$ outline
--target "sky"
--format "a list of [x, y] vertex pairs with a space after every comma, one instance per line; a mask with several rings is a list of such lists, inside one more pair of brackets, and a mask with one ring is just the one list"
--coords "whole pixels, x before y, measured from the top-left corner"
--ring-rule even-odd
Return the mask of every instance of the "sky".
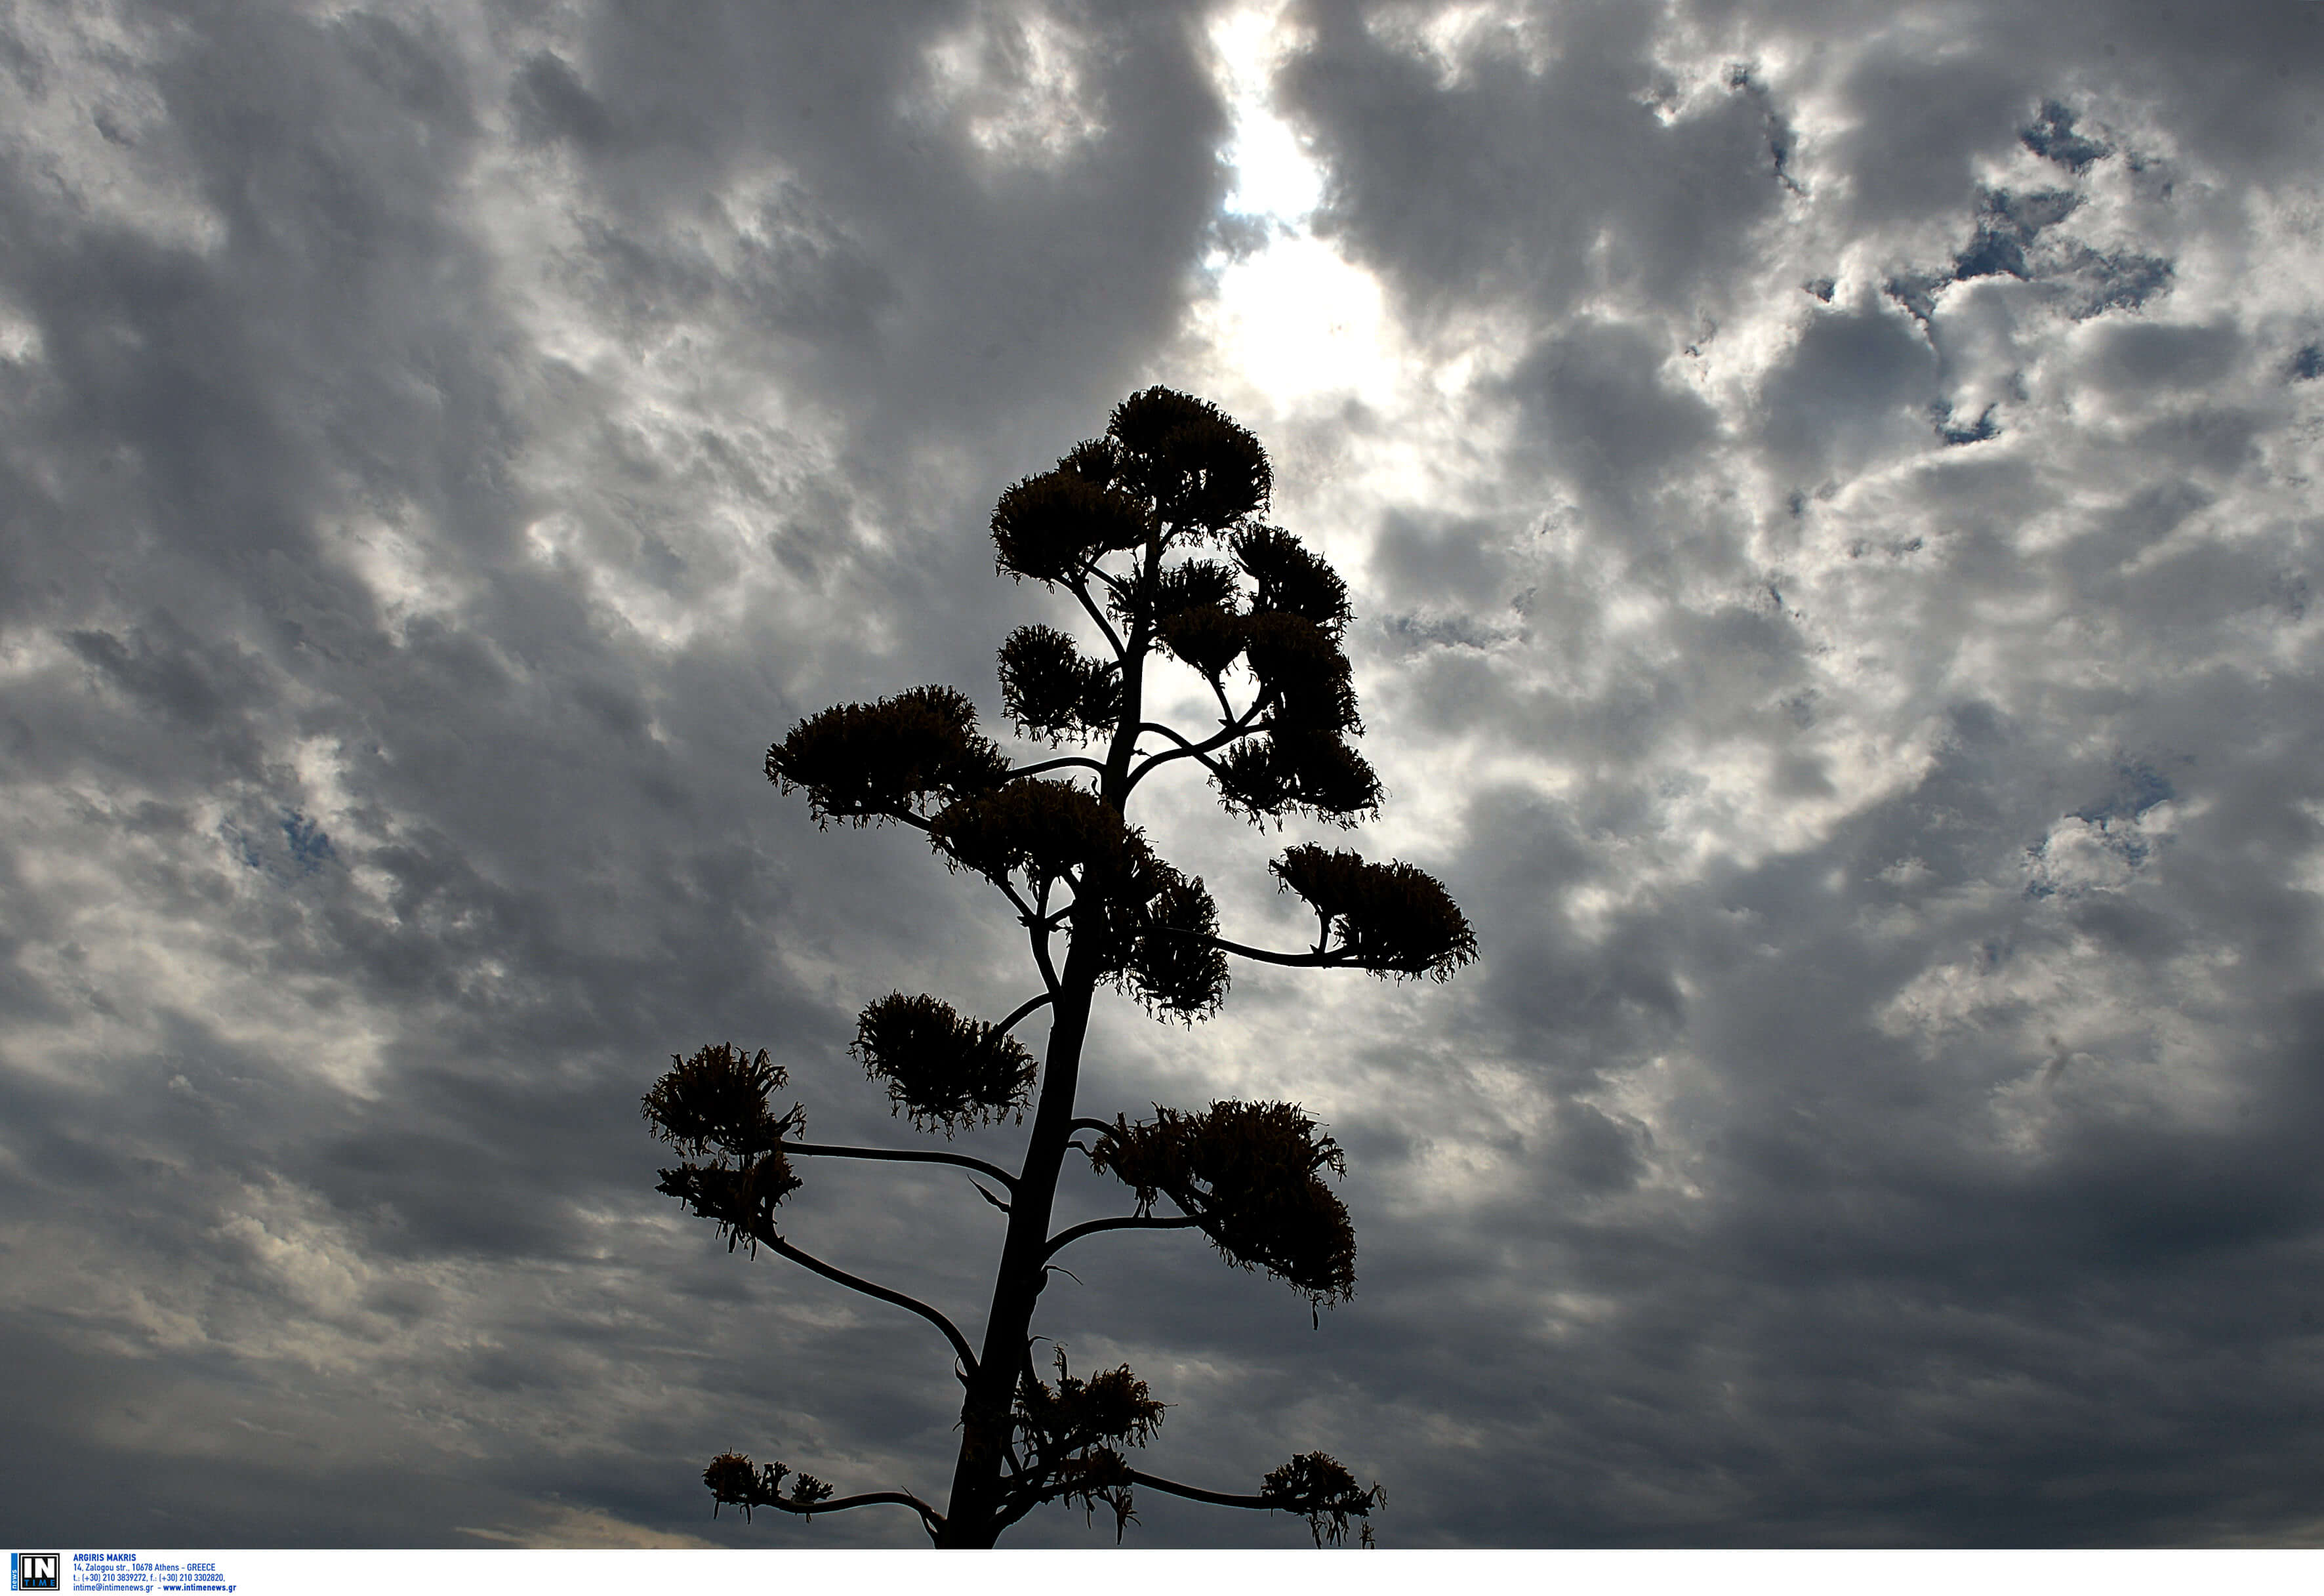
[[[1103, 1117], [1236, 1097], [1298, 1102], [1347, 1149], [1358, 1294], [1328, 1312], [1171, 1232], [1083, 1241], [1036, 1324], [1083, 1369], [1128, 1362], [1171, 1407], [1141, 1467], [1225, 1491], [1314, 1448], [1386, 1489], [1379, 1540], [1401, 1547], [2308, 1545], [2324, 1533], [2324, 5], [1787, 0], [717, 4], [20, 0], [0, 6], [0, 1525], [60, 1543], [252, 1546], [903, 1546], [924, 1543], [907, 1512], [714, 1519], [699, 1470], [730, 1447], [858, 1490], [945, 1490], [959, 1390], [927, 1324], [718, 1238], [662, 1195], [639, 1099], [670, 1057], [717, 1041], [770, 1050], [818, 1140], [916, 1144], [846, 1049], [863, 1004], [899, 988], [997, 1018], [1035, 983], [1005, 906], [899, 828], [823, 831], [763, 779], [765, 746], [823, 706], [953, 682], [1001, 730], [993, 650], [1015, 626], [1075, 623], [1057, 595], [993, 575], [990, 508], [1156, 382], [1217, 401], [1271, 451], [1273, 513], [1346, 575], [1379, 822], [1253, 832], [1191, 777], [1157, 777], [1131, 817], [1217, 896], [1225, 936], [1296, 947], [1303, 927], [1264, 866], [1307, 839], [1433, 871], [1467, 910], [1483, 956], [1445, 986], [1240, 964], [1222, 1014], [1186, 1029], [1102, 1002], [1080, 1106]], [[953, 1171], [802, 1159], [789, 1238], [980, 1325], [1001, 1222]], [[1139, 1494], [1136, 1546], [1303, 1546], [1304, 1522]], [[1055, 1506], [1010, 1545], [1107, 1545], [1111, 1527]], [[1067, 1172], [1061, 1216], [1120, 1212], [1120, 1188]], [[953, 1149], [1008, 1162], [1025, 1132], [1004, 1126]], [[1191, 675], [1162, 704], [1202, 724]]]

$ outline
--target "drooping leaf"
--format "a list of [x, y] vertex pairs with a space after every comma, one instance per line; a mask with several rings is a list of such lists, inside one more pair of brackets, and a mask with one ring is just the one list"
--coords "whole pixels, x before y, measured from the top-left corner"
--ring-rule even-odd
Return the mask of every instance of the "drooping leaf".
[[766, 773], [784, 792], [804, 788], [819, 824], [837, 817], [859, 826], [887, 817], [918, 813], [936, 801], [953, 801], [989, 788], [1005, 776], [1009, 762], [993, 743], [978, 733], [974, 705], [954, 687], [931, 685], [869, 704], [835, 706], [800, 723], [766, 754]]
[[923, 1130], [954, 1130], [978, 1122], [995, 1123], [1022, 1112], [1038, 1070], [1031, 1054], [1012, 1037], [997, 1034], [991, 1024], [964, 1016], [931, 995], [908, 996], [899, 991], [875, 1001], [863, 1010], [852, 1051], [863, 1062], [868, 1076], [886, 1082], [893, 1106]]
[[1132, 1124], [1123, 1117], [1089, 1152], [1093, 1167], [1114, 1175], [1134, 1189], [1142, 1210], [1165, 1195], [1193, 1218], [1230, 1261], [1285, 1279], [1319, 1305], [1352, 1296], [1355, 1236], [1344, 1206], [1322, 1178], [1322, 1170], [1344, 1174], [1344, 1156], [1332, 1137], [1317, 1135], [1314, 1121], [1295, 1104], [1216, 1102], [1198, 1114], [1157, 1107], [1156, 1120]]
[[1477, 957], [1477, 943], [1464, 916], [1440, 882], [1422, 870], [1397, 862], [1383, 865], [1368, 863], [1352, 851], [1331, 851], [1313, 844], [1293, 846], [1268, 867], [1282, 889], [1294, 891], [1314, 907], [1325, 931], [1361, 967], [1383, 975], [1425, 976], [1440, 981]]

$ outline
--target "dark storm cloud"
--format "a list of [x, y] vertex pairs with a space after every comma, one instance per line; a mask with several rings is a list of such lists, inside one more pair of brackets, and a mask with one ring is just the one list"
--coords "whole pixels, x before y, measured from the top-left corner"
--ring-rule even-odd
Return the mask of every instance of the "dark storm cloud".
[[[1497, 770], [1520, 747], [1554, 776], [1472, 795], [1452, 870], [1489, 957], [1457, 1021], [1462, 1088], [1508, 1105], [1504, 1135], [1469, 1137], [1477, 1266], [1395, 1254], [1372, 1331], [1403, 1352], [1460, 1296], [1476, 1333], [1407, 1384], [1370, 1368], [1355, 1381], [1379, 1434], [1418, 1421], [1383, 1395], [1417, 1384], [1474, 1442], [1429, 1474], [1422, 1512], [1473, 1516], [1487, 1538], [1700, 1544], [2217, 1541], [2301, 1535], [2320, 1459], [2300, 1428], [2316, 1313], [2302, 1285], [2324, 1196], [2294, 1153], [2311, 1123], [2313, 761], [2296, 727], [2315, 678], [2301, 623], [2317, 542], [2282, 408], [2313, 297], [2227, 268], [2297, 233], [2320, 40], [2304, 13], [2116, 8], [2061, 18], [1947, 15], [1899, 7], [1693, 7], [1729, 69], [1649, 118], [1654, 68], [1704, 72], [1706, 48], [1595, 7], [1512, 7], [1465, 28], [1439, 8], [1314, 5], [1278, 90], [1331, 162], [1323, 224], [1434, 328], [1525, 326], [1525, 341], [1484, 353], [1550, 476], [1545, 513], [1499, 480], [1474, 511], [1401, 505], [1382, 514], [1370, 571], [1380, 597], [1431, 614], [1391, 630], [1377, 697], [1434, 757]], [[1759, 188], [1721, 187], [1655, 271], [1624, 269], [1656, 181], [1685, 181], [1676, 142], [1721, 125], [1741, 82], [1801, 136]], [[1403, 1197], [1442, 1178], [1424, 1139], [1380, 1131], [1370, 1177]], [[1631, 96], [1591, 141], [1551, 129], [1593, 82]], [[1592, 186], [1641, 138], [1671, 155], [1644, 193]], [[1477, 624], [1535, 584], [1525, 636], [1484, 643]], [[1661, 567], [1631, 558], [1690, 524], [1729, 529]], [[1755, 520], [1716, 509], [1756, 480], [1774, 490]], [[2226, 191], [2260, 197], [2248, 222], [2206, 208]], [[1555, 364], [1596, 339], [1602, 364]]]
[[[1012, 16], [950, 7], [798, 26], [759, 10], [597, 13], [568, 37], [499, 17], [488, 52], [451, 17], [217, 11], [109, 54], [68, 23], [25, 18], [10, 36], [41, 111], [0, 174], [5, 307], [32, 341], [7, 368], [6, 539], [14, 879], [9, 1211], [48, 1238], [14, 1259], [62, 1307], [14, 1327], [42, 1349], [14, 1361], [11, 1408], [75, 1441], [74, 1465], [11, 1487], [17, 1512], [88, 1542], [112, 1533], [73, 1477], [134, 1472], [140, 1508], [241, 1543], [459, 1544], [465, 1529], [525, 1536], [559, 1490], [631, 1522], [700, 1525], [688, 1469], [704, 1445], [796, 1446], [878, 1471], [946, 1445], [948, 1377], [930, 1339], [813, 1281], [768, 1324], [766, 1275], [665, 1214], [636, 1102], [660, 1058], [716, 1038], [772, 1045], [802, 1075], [823, 1133], [876, 1140], [890, 1131], [841, 1048], [872, 969], [984, 1000], [968, 896], [910, 848], [822, 837], [764, 788], [759, 752], [805, 706], [786, 690], [862, 697], [943, 674], [987, 684], [993, 627], [927, 623], [978, 568], [977, 502], [1098, 422], [1176, 311], [1220, 189], [1218, 104], [1176, 12], [1066, 20], [1054, 40], [1082, 70], [1059, 104], [1100, 110], [1048, 163], [985, 150], [925, 60], [945, 30], [982, 30], [1001, 78], [975, 91], [1010, 109]], [[727, 403], [717, 425], [672, 435], [571, 340], [604, 330], [648, 357], [668, 337], [727, 342], [771, 374], [806, 420], [768, 429]], [[926, 1184], [816, 1174], [801, 1222], [862, 1268], [913, 1275], [973, 1324], [979, 1283], [924, 1259], [966, 1215]], [[750, 609], [679, 645], [648, 640], [634, 616], [689, 617], [769, 567], [827, 605], [817, 641]], [[166, 1413], [103, 1417], [106, 1359], [140, 1358]], [[225, 1473], [167, 1437], [220, 1410], [244, 1422]], [[304, 1397], [300, 1366], [382, 1370], [386, 1398]], [[492, 229], [562, 223], [574, 245], [542, 255]], [[853, 901], [853, 921], [788, 927], [800, 898]], [[734, 1380], [780, 1425], [720, 1419]], [[976, 438], [973, 481], [928, 472]], [[715, 504], [751, 529], [740, 547], [703, 522]], [[95, 97], [127, 108], [75, 130], [74, 107]], [[494, 189], [512, 171], [544, 205], [527, 212]], [[972, 623], [1005, 597], [988, 579], [963, 608]], [[103, 1274], [65, 1238], [102, 1233]], [[838, 1540], [901, 1533], [874, 1518]]]
[[1659, 375], [1664, 351], [1654, 338], [1636, 327], [1578, 318], [1532, 350], [1508, 379], [1531, 437], [1549, 457], [1563, 477], [1607, 511], [1612, 522], [1635, 525], [1640, 495], [1702, 450], [1717, 430], [1716, 412], [1697, 395], [1669, 384]]
[[[1552, 58], [1537, 75], [1508, 52], [1481, 51], [1450, 88], [1429, 60], [1394, 46], [1352, 5], [1320, 4], [1300, 8], [1315, 38], [1283, 71], [1277, 91], [1318, 140], [1330, 179], [1321, 227], [1387, 272], [1423, 311], [1443, 311], [1470, 295], [1515, 296], [1552, 315], [1609, 288], [1683, 304], [1697, 294], [1715, 300], [1721, 272], [1738, 264], [1749, 228], [1776, 215], [1783, 193], [1776, 152], [1788, 137], [1748, 78], [1701, 109], [1665, 107], [1674, 89], [1651, 56], [1655, 18], [1646, 9], [1617, 5], [1575, 7], [1550, 23]], [[1416, 21], [1424, 8], [1389, 8]]]
[[1867, 297], [1850, 308], [1816, 316], [1765, 381], [1758, 421], [1770, 454], [1799, 477], [1817, 477], [1832, 466], [1853, 467], [1922, 443], [1926, 434], [1925, 412], [1936, 395], [1937, 356], [1912, 322]]

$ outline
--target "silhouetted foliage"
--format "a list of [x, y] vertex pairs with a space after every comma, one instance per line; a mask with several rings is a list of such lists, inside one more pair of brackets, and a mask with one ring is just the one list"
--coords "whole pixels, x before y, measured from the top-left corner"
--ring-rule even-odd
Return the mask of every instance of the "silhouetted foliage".
[[1061, 1499], [1083, 1506], [1086, 1515], [1102, 1504], [1115, 1513], [1118, 1537], [1136, 1517], [1130, 1490], [1135, 1476], [1120, 1447], [1144, 1447], [1162, 1421], [1166, 1405], [1151, 1398], [1147, 1384], [1124, 1365], [1084, 1379], [1070, 1375], [1065, 1352], [1056, 1352], [1056, 1385], [1041, 1382], [1028, 1367], [1020, 1378], [1014, 1415], [1023, 1452], [1024, 1493], [1040, 1499]]
[[[1318, 1546], [1343, 1542], [1351, 1517], [1367, 1518], [1371, 1508], [1380, 1504], [1384, 1495], [1378, 1486], [1359, 1490], [1352, 1475], [1333, 1457], [1316, 1451], [1296, 1457], [1266, 1475], [1259, 1496], [1268, 1508], [1305, 1515]], [[1360, 1532], [1365, 1544], [1371, 1544], [1371, 1531], [1368, 1520]]]
[[1350, 827], [1377, 812], [1384, 795], [1370, 765], [1339, 736], [1331, 733], [1286, 729], [1240, 744], [1218, 759], [1213, 778], [1223, 805], [1259, 824], [1293, 811]]
[[1245, 1268], [1258, 1267], [1296, 1287], [1319, 1306], [1352, 1296], [1354, 1279], [1354, 1232], [1344, 1206], [1320, 1176], [1323, 1170], [1344, 1174], [1345, 1158], [1331, 1136], [1317, 1137], [1315, 1123], [1294, 1103], [1216, 1102], [1199, 1115], [1157, 1107], [1155, 1121], [1132, 1123], [1122, 1118], [1089, 1151], [1091, 1164], [1133, 1187], [1140, 1213], [1150, 1213], [1157, 1197], [1166, 1196], [1199, 1225], [1228, 1259]]
[[1085, 658], [1068, 636], [1046, 626], [1025, 626], [1010, 635], [999, 652], [1003, 706], [1023, 733], [1058, 743], [1069, 738], [1084, 741], [1093, 734], [1111, 730], [1121, 712], [1118, 667]]
[[1008, 774], [1009, 763], [993, 743], [978, 733], [975, 710], [964, 694], [947, 686], [919, 687], [872, 705], [842, 705], [808, 718], [767, 752], [766, 773], [784, 792], [804, 788], [819, 823], [840, 817], [856, 825], [919, 813], [934, 799], [954, 800], [998, 784]]
[[1343, 580], [1286, 530], [1272, 526], [1256, 526], [1235, 535], [1231, 544], [1239, 567], [1255, 581], [1254, 610], [1296, 616], [1328, 631], [1335, 640], [1351, 617]]
[[1142, 840], [1122, 822], [1120, 813], [1086, 790], [1063, 780], [1038, 779], [1017, 781], [996, 791], [957, 803], [937, 815], [930, 828], [931, 841], [955, 863], [1002, 883], [1019, 872], [1035, 890], [1080, 872], [1111, 881], [1122, 878], [1143, 852]]
[[1096, 484], [1074, 470], [1064, 467], [1019, 483], [1004, 493], [991, 518], [1000, 570], [1019, 578], [1031, 577], [1052, 586], [1083, 576], [1093, 562], [1107, 552], [1136, 548], [1146, 539], [1147, 521], [1133, 499]]
[[769, 1096], [788, 1085], [788, 1071], [771, 1064], [764, 1048], [751, 1058], [726, 1043], [702, 1048], [688, 1061], [672, 1056], [673, 1066], [644, 1098], [643, 1112], [660, 1139], [697, 1157], [715, 1148], [744, 1158], [776, 1150], [785, 1132], [795, 1132], [804, 1119], [799, 1108], [779, 1117], [773, 1114]]
[[1199, 878], [1190, 879], [1150, 854], [1109, 910], [1106, 923], [1090, 929], [1111, 954], [1103, 973], [1158, 1018], [1207, 1019], [1222, 1002], [1231, 981], [1224, 953], [1210, 944], [1217, 929], [1215, 903]]
[[991, 1024], [964, 1017], [936, 998], [895, 992], [869, 1005], [860, 1016], [856, 1040], [852, 1046], [872, 1078], [885, 1081], [896, 1111], [904, 1112], [922, 1129], [951, 1131], [977, 1122], [994, 1122], [1020, 1114], [1037, 1073], [1032, 1055], [1013, 1038], [998, 1034]]
[[686, 1061], [678, 1059], [643, 1100], [643, 1112], [659, 1137], [688, 1156], [678, 1169], [661, 1169], [658, 1190], [687, 1202], [694, 1213], [715, 1221], [730, 1249], [742, 1242], [754, 1250], [761, 1231], [770, 1230], [772, 1209], [801, 1184], [790, 1167], [782, 1141], [804, 1127], [804, 1111], [797, 1105], [780, 1116], [774, 1114], [769, 1097], [788, 1084], [787, 1071], [771, 1065], [763, 1048], [753, 1058], [725, 1043], [702, 1048]]
[[[1350, 1298], [1356, 1281], [1353, 1224], [1329, 1181], [1345, 1172], [1342, 1150], [1297, 1103], [1231, 1101], [1108, 1122], [1077, 1114], [1079, 1066], [1095, 990], [1109, 985], [1159, 1018], [1191, 1023], [1217, 1012], [1231, 985], [1228, 956], [1441, 980], [1477, 956], [1474, 936], [1442, 886], [1418, 869], [1302, 843], [1270, 868], [1318, 914], [1317, 941], [1305, 952], [1268, 952], [1225, 939], [1206, 885], [1160, 857], [1124, 812], [1146, 778], [1181, 760], [1200, 766], [1227, 807], [1262, 825], [1296, 814], [1349, 826], [1381, 805], [1379, 778], [1349, 742], [1362, 730], [1344, 637], [1351, 617], [1345, 582], [1284, 529], [1259, 521], [1274, 487], [1267, 454], [1253, 436], [1207, 402], [1157, 386], [1116, 406], [1105, 432], [1002, 492], [990, 523], [999, 570], [1068, 595], [1103, 643], [1097, 653], [1048, 624], [1019, 627], [998, 650], [1002, 709], [1022, 736], [1101, 750], [1014, 765], [979, 729], [975, 708], [957, 688], [932, 686], [808, 716], [767, 751], [766, 773], [783, 791], [804, 790], [817, 824], [891, 822], [922, 831], [948, 868], [981, 876], [1005, 896], [1026, 933], [1041, 989], [997, 1023], [970, 1017], [934, 996], [889, 992], [862, 1009], [852, 1050], [912, 1125], [945, 1135], [1032, 1115], [1029, 1143], [1016, 1171], [961, 1153], [805, 1142], [802, 1109], [776, 1110], [786, 1072], [723, 1042], [678, 1059], [644, 1097], [645, 1118], [683, 1157], [658, 1187], [715, 1224], [730, 1248], [763, 1246], [841, 1285], [921, 1316], [947, 1338], [964, 1388], [960, 1447], [945, 1508], [896, 1490], [837, 1498], [824, 1481], [727, 1451], [703, 1471], [714, 1503], [808, 1515], [881, 1503], [909, 1507], [938, 1545], [984, 1546], [1045, 1502], [1110, 1509], [1119, 1535], [1135, 1519], [1134, 1488], [1305, 1517], [1317, 1544], [1340, 1541], [1383, 1499], [1327, 1454], [1311, 1451], [1268, 1472], [1253, 1494], [1212, 1492], [1140, 1471], [1128, 1456], [1154, 1440], [1165, 1407], [1126, 1365], [1076, 1378], [1057, 1350], [1053, 1382], [1035, 1372], [1031, 1318], [1060, 1250], [1090, 1235], [1121, 1229], [1196, 1228], [1229, 1262], [1285, 1281], [1319, 1310]], [[981, 1347], [935, 1306], [813, 1257], [777, 1228], [777, 1207], [801, 1185], [793, 1160], [820, 1156], [954, 1166], [1009, 1223]], [[1072, 1150], [1130, 1188], [1135, 1212], [1049, 1232], [1058, 1182]], [[1167, 658], [1193, 669], [1219, 704], [1216, 731], [1187, 733], [1147, 718], [1148, 670]], [[1043, 1061], [1011, 1032], [1044, 1008], [1050, 1031]]]
[[1314, 844], [1288, 848], [1269, 868], [1282, 889], [1296, 892], [1314, 909], [1322, 924], [1321, 946], [1333, 942], [1350, 955], [1350, 962], [1379, 974], [1427, 976], [1442, 982], [1476, 957], [1476, 942], [1462, 912], [1434, 877], [1402, 863], [1377, 865], [1349, 851], [1328, 851]]

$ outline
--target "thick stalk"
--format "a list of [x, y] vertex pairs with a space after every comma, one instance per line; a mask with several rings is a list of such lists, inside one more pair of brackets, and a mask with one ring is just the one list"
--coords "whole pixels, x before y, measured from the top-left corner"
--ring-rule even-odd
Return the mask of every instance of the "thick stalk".
[[[1011, 1432], [1014, 1389], [1028, 1360], [1033, 1308], [1046, 1283], [1049, 1229], [1056, 1187], [1074, 1129], [1078, 1073], [1098, 972], [1098, 957], [1085, 938], [1075, 934], [1058, 983], [1039, 1098], [1024, 1164], [1011, 1195], [1011, 1209], [978, 1369], [969, 1382], [962, 1416], [962, 1438], [944, 1527], [936, 1537], [938, 1547], [991, 1548], [1001, 1529], [1001, 1471]], [[1141, 606], [1135, 609], [1122, 662], [1122, 710], [1101, 777], [1099, 796], [1119, 813], [1125, 799], [1142, 710], [1142, 663], [1150, 643], [1150, 624]], [[1162, 540], [1157, 531], [1144, 551], [1142, 586], [1149, 592], [1160, 562]]]
[[1072, 1130], [1073, 1102], [1094, 986], [1094, 960], [1077, 945], [1068, 955], [1049, 1038], [1041, 1095], [1024, 1165], [1017, 1182], [978, 1369], [970, 1380], [963, 1409], [962, 1437], [945, 1527], [936, 1539], [940, 1547], [990, 1547], [1000, 1531], [1001, 1471], [1010, 1431], [1014, 1390], [1025, 1363], [1033, 1308], [1045, 1282], [1045, 1257], [1056, 1190]]

